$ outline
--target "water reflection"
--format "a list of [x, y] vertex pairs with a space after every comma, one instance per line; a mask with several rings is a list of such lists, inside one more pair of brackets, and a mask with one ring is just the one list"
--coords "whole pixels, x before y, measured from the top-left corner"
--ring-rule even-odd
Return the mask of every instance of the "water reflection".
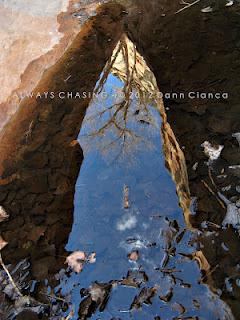
[[[130, 319], [133, 315], [135, 319], [153, 319], [158, 316], [175, 319], [183, 317], [191, 319], [213, 319], [220, 318], [219, 307], [223, 313], [225, 306], [218, 297], [202, 284], [202, 275], [196, 262], [204, 264], [204, 256], [192, 243], [192, 232], [187, 230], [176, 192], [176, 188], [165, 166], [165, 159], [162, 151], [162, 142], [160, 133], [161, 119], [156, 99], [141, 106], [141, 100], [135, 99], [118, 101], [119, 92], [125, 88], [125, 82], [119, 77], [109, 74], [103, 86], [108, 98], [104, 100], [93, 100], [88, 109], [79, 138], [85, 157], [76, 186], [75, 201], [74, 223], [67, 247], [70, 252], [78, 250], [97, 253], [97, 262], [93, 265], [87, 265], [81, 274], [74, 274], [64, 279], [65, 283], [62, 287], [64, 294], [72, 293], [72, 302], [77, 311], [79, 305], [79, 320], [91, 317], [105, 319]], [[136, 86], [132, 85], [131, 90], [136, 93]]]

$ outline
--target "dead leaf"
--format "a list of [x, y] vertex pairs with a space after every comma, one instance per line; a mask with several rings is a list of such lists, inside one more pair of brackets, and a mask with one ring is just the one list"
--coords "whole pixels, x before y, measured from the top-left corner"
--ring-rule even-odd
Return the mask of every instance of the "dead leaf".
[[129, 187], [125, 185], [124, 184], [123, 191], [123, 205], [124, 209], [128, 209], [130, 208], [129, 197]]
[[127, 272], [127, 277], [122, 279], [120, 282], [121, 285], [131, 287], [138, 288], [140, 287], [142, 283], [144, 283], [148, 281], [148, 277], [146, 273], [143, 271], [135, 270], [131, 270]]
[[199, 310], [201, 306], [198, 300], [195, 299], [192, 301], [194, 306], [197, 310]]
[[161, 300], [165, 302], [168, 302], [172, 299], [173, 295], [173, 288], [170, 288], [170, 289], [166, 295], [165, 296], [161, 296], [159, 297], [160, 299]]
[[0, 250], [1, 250], [9, 243], [5, 241], [2, 237], [1, 235], [0, 237]]
[[94, 252], [92, 253], [88, 256], [88, 257], [87, 261], [91, 264], [95, 263], [96, 261], [96, 253]]
[[94, 282], [85, 292], [87, 293], [87, 297], [80, 303], [79, 313], [79, 318], [80, 320], [84, 320], [89, 318], [98, 310], [102, 313], [106, 307], [107, 303], [109, 299], [110, 293], [113, 287], [113, 283], [102, 283]]
[[172, 309], [175, 311], [176, 311], [181, 315], [185, 313], [186, 311], [185, 307], [181, 304], [176, 302], [172, 305]]
[[156, 294], [157, 290], [155, 287], [149, 288], [144, 287], [140, 292], [139, 295], [135, 296], [135, 297], [130, 307], [130, 310], [136, 309], [140, 309], [143, 305], [143, 304], [150, 305], [152, 304], [152, 299]]
[[1, 205], [0, 208], [0, 222], [1, 222], [7, 219], [8, 217], [9, 219], [9, 216], [5, 210]]
[[132, 251], [129, 255], [128, 253], [128, 259], [131, 261], [136, 262], [139, 258], [139, 252], [137, 249], [136, 251]]
[[75, 272], [79, 273], [83, 270], [83, 266], [87, 258], [86, 255], [86, 253], [82, 251], [76, 251], [74, 252], [66, 258], [66, 262], [70, 268], [72, 268]]

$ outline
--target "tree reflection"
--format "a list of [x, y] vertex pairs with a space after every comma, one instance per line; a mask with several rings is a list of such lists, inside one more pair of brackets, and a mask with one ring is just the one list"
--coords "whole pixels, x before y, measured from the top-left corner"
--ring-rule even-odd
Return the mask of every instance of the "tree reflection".
[[[146, 64], [143, 58], [140, 56], [135, 47], [126, 36], [123, 36], [117, 45], [110, 60], [108, 61], [96, 86], [94, 94], [94, 98], [89, 108], [81, 134], [83, 144], [85, 143], [87, 150], [93, 146], [98, 149], [104, 154], [108, 154], [114, 160], [121, 159], [127, 154], [133, 154], [135, 150], [143, 147], [152, 148], [153, 146], [150, 141], [149, 137], [159, 126], [158, 122], [159, 114], [156, 118], [156, 99], [158, 91], [154, 76]], [[95, 141], [88, 141], [90, 139]]]

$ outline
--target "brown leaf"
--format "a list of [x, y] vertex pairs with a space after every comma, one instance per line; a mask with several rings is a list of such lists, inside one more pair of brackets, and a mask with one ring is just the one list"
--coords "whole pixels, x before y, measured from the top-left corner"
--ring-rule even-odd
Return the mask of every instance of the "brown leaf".
[[96, 262], [96, 253], [95, 252], [91, 253], [88, 257], [88, 259], [87, 259], [90, 264], [92, 264]]
[[156, 294], [157, 290], [155, 287], [149, 288], [144, 287], [140, 292], [139, 295], [135, 296], [135, 297], [130, 307], [130, 310], [136, 309], [140, 309], [143, 305], [143, 304], [147, 304], [148, 305], [152, 304], [152, 299]]
[[180, 315], [184, 314], [186, 311], [185, 307], [181, 304], [176, 302], [172, 305], [172, 309], [178, 312], [179, 312]]
[[167, 302], [168, 302], [172, 299], [173, 295], [173, 289], [171, 288], [167, 293], [165, 296], [161, 296], [159, 297], [162, 301]]
[[140, 287], [142, 283], [144, 283], [148, 281], [148, 277], [146, 273], [143, 271], [135, 270], [131, 270], [127, 272], [127, 277], [122, 279], [120, 282], [121, 285], [131, 287], [138, 288]]
[[129, 255], [128, 253], [128, 258], [131, 262], [132, 261], [136, 262], [139, 258], [139, 252], [137, 249], [136, 251], [132, 251]]
[[80, 320], [84, 320], [89, 318], [98, 310], [101, 312], [103, 312], [106, 306], [109, 299], [110, 294], [113, 287], [112, 283], [101, 283], [95, 282], [86, 290], [86, 298], [84, 298], [80, 304], [79, 313], [79, 318]]
[[0, 250], [1, 250], [9, 243], [5, 241], [2, 237], [1, 235], [0, 237]]
[[201, 306], [198, 300], [194, 299], [193, 302], [193, 304], [196, 309], [200, 309]]
[[82, 251], [76, 251], [74, 252], [66, 258], [66, 262], [70, 268], [72, 268], [75, 272], [79, 273], [83, 270], [83, 266], [87, 258], [86, 255], [86, 253]]

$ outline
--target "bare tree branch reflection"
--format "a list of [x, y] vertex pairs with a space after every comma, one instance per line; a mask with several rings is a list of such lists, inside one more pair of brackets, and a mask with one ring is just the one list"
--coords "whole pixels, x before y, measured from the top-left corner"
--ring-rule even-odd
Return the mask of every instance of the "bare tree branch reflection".
[[[81, 137], [84, 137], [83, 143], [85, 143], [87, 149], [93, 144], [95, 149], [97, 148], [104, 154], [114, 154], [113, 160], [121, 159], [126, 154], [133, 154], [136, 149], [143, 147], [153, 148], [148, 138], [159, 125], [156, 119], [160, 117], [155, 115], [156, 99], [158, 91], [154, 76], [146, 64], [143, 58], [140, 56], [135, 47], [126, 36], [123, 36], [117, 45], [110, 60], [106, 64], [101, 77], [95, 88], [94, 97], [88, 111], [84, 124], [83, 132], [81, 132]], [[88, 139], [95, 139], [94, 143]]]

